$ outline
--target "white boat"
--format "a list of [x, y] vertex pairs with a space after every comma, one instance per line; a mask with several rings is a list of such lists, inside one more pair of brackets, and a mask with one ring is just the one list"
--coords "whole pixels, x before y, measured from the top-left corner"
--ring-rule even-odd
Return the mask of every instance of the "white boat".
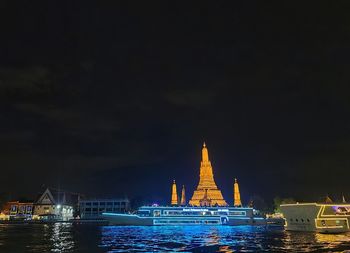
[[176, 207], [154, 206], [144, 206], [139, 208], [136, 214], [105, 213], [102, 214], [103, 218], [109, 221], [109, 225], [232, 225], [230, 226], [239, 225], [266, 225], [267, 223], [265, 218], [254, 215], [254, 208], [232, 207]]
[[349, 225], [350, 219], [350, 204], [330, 204], [308, 203], [298, 203], [294, 204], [282, 204], [280, 207], [284, 217], [285, 221], [285, 229], [292, 231], [313, 231], [323, 233], [341, 233], [350, 231]]

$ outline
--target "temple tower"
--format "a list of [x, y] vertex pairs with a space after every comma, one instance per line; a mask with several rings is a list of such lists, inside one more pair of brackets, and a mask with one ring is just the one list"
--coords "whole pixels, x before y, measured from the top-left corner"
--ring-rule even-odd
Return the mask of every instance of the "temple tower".
[[183, 184], [182, 189], [181, 200], [180, 204], [183, 206], [187, 205], [186, 204], [185, 190], [185, 186]]
[[[205, 200], [210, 200], [210, 205], [227, 206], [227, 204], [223, 197], [221, 192], [216, 185], [213, 174], [211, 163], [209, 159], [208, 150], [204, 142], [202, 150], [202, 160], [200, 166], [200, 176], [199, 183], [189, 203], [190, 205], [197, 206], [201, 206], [201, 200]], [[207, 203], [207, 201], [202, 202], [203, 202]]]
[[172, 189], [171, 205], [178, 205], [178, 200], [177, 189], [175, 180], [173, 180]]
[[234, 206], [237, 207], [241, 207], [242, 205], [240, 195], [239, 187], [236, 177], [234, 180]]

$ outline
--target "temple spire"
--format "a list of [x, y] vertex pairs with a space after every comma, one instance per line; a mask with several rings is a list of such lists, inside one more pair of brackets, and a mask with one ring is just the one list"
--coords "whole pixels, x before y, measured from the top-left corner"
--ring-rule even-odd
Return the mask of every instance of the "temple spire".
[[203, 144], [202, 153], [202, 162], [209, 162], [208, 148], [207, 150], [205, 142]]
[[213, 169], [210, 162], [208, 154], [208, 150], [205, 143], [203, 143], [202, 152], [202, 159], [200, 165], [199, 177], [199, 181], [198, 185], [191, 198], [188, 205], [197, 206], [201, 206], [202, 204], [209, 205], [227, 206], [227, 204], [223, 197], [221, 192], [218, 188], [214, 180]]
[[178, 205], [178, 200], [177, 189], [175, 180], [173, 180], [172, 189], [171, 204], [172, 205]]
[[183, 184], [182, 189], [181, 200], [180, 204], [183, 206], [186, 205], [186, 200], [185, 191], [185, 187]]
[[237, 207], [242, 206], [240, 195], [239, 187], [236, 177], [234, 180], [234, 206]]

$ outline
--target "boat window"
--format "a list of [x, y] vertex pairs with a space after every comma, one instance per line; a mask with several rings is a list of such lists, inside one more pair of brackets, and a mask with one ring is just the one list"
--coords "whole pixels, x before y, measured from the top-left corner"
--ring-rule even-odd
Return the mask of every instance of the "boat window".
[[158, 217], [161, 215], [161, 211], [159, 210], [154, 210], [153, 212], [153, 216]]
[[309, 218], [308, 220], [307, 218], [307, 222], [310, 222]]
[[298, 222], [298, 219], [295, 219], [296, 222]]
[[219, 221], [217, 220], [205, 220], [201, 221], [195, 220], [156, 220], [155, 219], [154, 224], [201, 224], [219, 224]]
[[301, 222], [304, 222], [304, 219], [301, 219]]
[[149, 216], [150, 213], [149, 210], [139, 210], [137, 213], [138, 215], [143, 216]]
[[322, 215], [350, 215], [350, 207], [348, 206], [325, 206], [324, 210]]
[[245, 211], [230, 211], [229, 214], [231, 216], [240, 216], [244, 215], [245, 217], [246, 213]]
[[187, 214], [182, 212], [182, 211], [164, 211], [164, 215], [170, 215], [168, 216], [176, 215]]

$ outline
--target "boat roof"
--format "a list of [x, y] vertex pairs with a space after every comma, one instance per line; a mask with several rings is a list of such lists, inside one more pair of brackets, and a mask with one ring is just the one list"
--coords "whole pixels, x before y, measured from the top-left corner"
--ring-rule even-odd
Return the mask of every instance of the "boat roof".
[[231, 210], [253, 210], [253, 208], [249, 207], [241, 207], [227, 206], [229, 207], [221, 206], [214, 207], [212, 206], [208, 207], [188, 206], [142, 206], [138, 209], [170, 209], [175, 210], [190, 211], [213, 210], [220, 210], [224, 211]]
[[343, 206], [350, 207], [350, 203], [319, 203], [315, 202], [305, 203], [297, 203], [299, 202], [292, 204], [282, 204], [279, 206], [300, 206], [307, 205], [324, 206]]

